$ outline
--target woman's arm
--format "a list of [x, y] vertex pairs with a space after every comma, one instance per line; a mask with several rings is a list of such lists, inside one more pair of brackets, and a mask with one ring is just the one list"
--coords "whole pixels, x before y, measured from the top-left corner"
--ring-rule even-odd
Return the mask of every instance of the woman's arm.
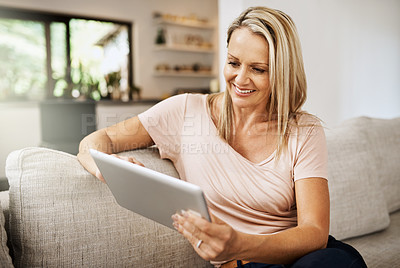
[[[103, 180], [95, 163], [89, 153], [89, 149], [95, 149], [110, 154], [112, 154], [124, 151], [147, 147], [153, 145], [154, 143], [150, 136], [139, 120], [137, 116], [136, 116], [106, 128], [98, 130], [85, 137], [80, 143], [79, 148], [78, 159], [84, 168], [101, 180]], [[129, 161], [135, 162], [134, 158]]]
[[[175, 225], [179, 232], [183, 234], [192, 244], [197, 253], [204, 259], [218, 261], [237, 259], [255, 262], [274, 264], [286, 264], [291, 263], [300, 257], [312, 251], [326, 247], [329, 231], [329, 194], [327, 180], [320, 178], [310, 178], [299, 180], [295, 182], [296, 201], [298, 214], [298, 226], [275, 234], [267, 235], [251, 235], [238, 232], [233, 229], [227, 224], [217, 219], [210, 223], [203, 219], [190, 213], [186, 213], [182, 216], [178, 215], [173, 216]], [[200, 239], [203, 241], [198, 249], [196, 246]]]

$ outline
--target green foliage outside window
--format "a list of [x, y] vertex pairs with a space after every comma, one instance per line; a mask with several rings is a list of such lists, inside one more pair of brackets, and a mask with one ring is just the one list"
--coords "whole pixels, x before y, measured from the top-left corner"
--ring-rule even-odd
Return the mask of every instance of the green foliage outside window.
[[44, 30], [44, 25], [39, 22], [19, 20], [5, 19], [0, 19], [0, 99], [39, 98], [43, 97], [47, 79], [46, 72], [46, 52]]
[[[87, 98], [98, 100], [105, 97], [109, 97], [110, 91], [109, 82], [105, 80], [113, 73], [123, 74], [113, 87], [118, 89], [123, 83], [131, 85], [129, 81], [130, 73], [129, 61], [130, 49], [128, 27], [122, 24], [88, 19], [79, 19], [71, 18], [58, 21], [14, 19], [0, 17], [0, 100], [27, 99], [42, 99], [46, 97], [79, 98]], [[70, 48], [69, 53], [71, 62], [68, 62], [68, 43]], [[46, 42], [46, 36], [50, 39]], [[48, 48], [46, 43], [51, 44]]]

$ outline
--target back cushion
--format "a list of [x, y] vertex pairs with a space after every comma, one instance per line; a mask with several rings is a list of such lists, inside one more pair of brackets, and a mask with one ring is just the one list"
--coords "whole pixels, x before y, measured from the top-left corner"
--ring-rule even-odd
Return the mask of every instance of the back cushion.
[[328, 150], [329, 183], [331, 204], [331, 228], [330, 233], [339, 239], [343, 239], [361, 235], [384, 229], [389, 225], [389, 217], [385, 199], [383, 193], [378, 177], [375, 158], [372, 152], [366, 132], [361, 128], [356, 120], [351, 120], [334, 129], [326, 130]]
[[377, 119], [364, 117], [357, 121], [360, 128], [364, 129], [366, 131], [369, 141], [368, 146], [370, 146], [375, 160], [378, 179], [379, 183], [382, 187], [389, 212], [393, 212], [400, 209], [400, 118], [390, 119]]
[[[11, 243], [13, 247], [15, 267], [206, 267], [210, 265], [196, 254], [191, 246], [179, 233], [133, 213], [119, 206], [106, 185], [84, 170], [75, 157], [69, 154], [44, 148], [28, 148], [11, 153], [7, 159], [6, 172], [10, 185], [10, 221]], [[173, 176], [178, 176], [171, 162], [159, 158], [157, 149], [146, 149], [123, 154], [135, 156], [148, 167]]]

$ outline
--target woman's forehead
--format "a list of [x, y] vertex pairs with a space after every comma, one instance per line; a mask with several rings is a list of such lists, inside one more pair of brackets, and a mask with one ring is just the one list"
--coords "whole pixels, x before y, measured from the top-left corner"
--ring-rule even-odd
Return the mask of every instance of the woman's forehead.
[[267, 41], [261, 36], [252, 32], [246, 28], [240, 28], [233, 31], [228, 46], [228, 55], [240, 59], [245, 59], [248, 61], [268, 64], [269, 47]]

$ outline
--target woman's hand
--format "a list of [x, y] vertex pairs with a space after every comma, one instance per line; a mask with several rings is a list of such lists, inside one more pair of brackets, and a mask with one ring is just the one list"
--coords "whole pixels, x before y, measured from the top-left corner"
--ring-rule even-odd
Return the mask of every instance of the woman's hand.
[[238, 247], [239, 244], [238, 239], [239, 233], [230, 226], [211, 214], [212, 222], [210, 222], [190, 211], [185, 211], [181, 214], [174, 214], [172, 217], [174, 226], [192, 245], [194, 249], [198, 254], [199, 256], [208, 261], [212, 260], [215, 261], [221, 261], [233, 259], [238, 255], [239, 248]]
[[144, 164], [143, 164], [135, 158], [130, 156], [129, 157], [127, 156], [122, 156], [115, 154], [110, 154], [113, 156], [120, 159], [130, 162], [134, 164], [136, 164], [144, 167]]
[[[143, 164], [135, 158], [134, 157], [120, 156], [116, 154], [110, 154], [115, 157], [132, 163], [135, 164], [139, 165], [144, 167], [144, 164]], [[95, 174], [96, 177], [101, 181], [105, 183], [105, 180], [100, 171], [97, 167]]]

